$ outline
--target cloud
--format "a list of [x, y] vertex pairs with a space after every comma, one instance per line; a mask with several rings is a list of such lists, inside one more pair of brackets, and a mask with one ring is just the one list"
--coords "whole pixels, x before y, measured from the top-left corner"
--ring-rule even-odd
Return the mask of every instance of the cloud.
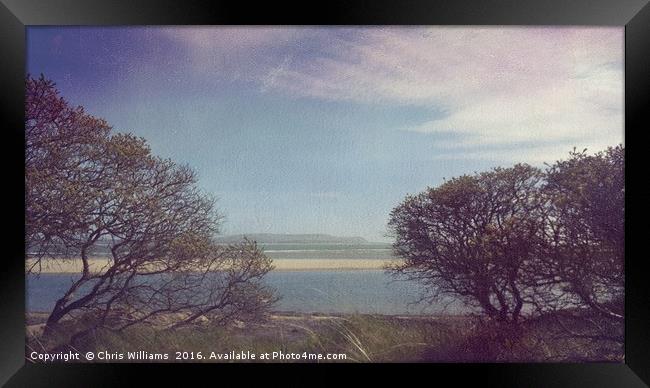
[[201, 55], [209, 55], [217, 51], [224, 51], [229, 53], [242, 52], [284, 45], [294, 42], [302, 31], [296, 28], [270, 27], [204, 27], [188, 26], [186, 27], [165, 27], [160, 29], [161, 33], [173, 40], [184, 44], [194, 49]]
[[428, 133], [452, 132], [462, 135], [459, 140], [448, 144], [453, 152], [474, 147], [525, 143], [527, 148], [551, 148], [548, 143], [556, 143], [558, 152], [566, 153], [569, 145], [601, 147], [623, 142], [623, 29], [617, 28], [545, 27], [541, 28], [501, 27], [469, 28], [450, 27], [414, 28], [362, 28], [341, 37], [335, 37], [316, 55], [273, 68], [267, 75], [264, 91], [271, 87], [294, 96], [371, 104], [414, 105], [434, 108], [446, 112], [445, 117], [400, 129]]
[[276, 54], [282, 49], [286, 48], [308, 37], [310, 30], [298, 28], [255, 26], [238, 26], [234, 27], [218, 26], [208, 26], [204, 27], [189, 26], [185, 27], [164, 27], [153, 30], [156, 35], [162, 37], [174, 47], [181, 47], [183, 58], [177, 59], [181, 64], [188, 66], [195, 73], [207, 79], [243, 80], [247, 81], [260, 82], [269, 70], [284, 60]]
[[282, 63], [274, 68], [262, 77], [261, 81], [262, 85], [260, 91], [265, 92], [277, 86], [277, 78], [286, 71], [291, 61], [291, 57], [287, 56]]
[[562, 81], [551, 82], [546, 86], [541, 86], [523, 93], [502, 93], [457, 107], [448, 115], [442, 119], [430, 121], [405, 129], [424, 133], [439, 132], [456, 132], [464, 135], [459, 145], [470, 145], [533, 141], [546, 142], [550, 140], [563, 141], [579, 141], [590, 138], [610, 142], [621, 142], [623, 124], [622, 115], [623, 100], [621, 71], [614, 69], [603, 70], [595, 69], [583, 78], [567, 78]]
[[494, 148], [494, 155], [507, 155], [496, 150], [506, 146], [539, 153], [565, 154], [573, 146], [598, 148], [623, 142], [623, 29], [618, 27], [453, 27], [360, 27], [356, 28], [270, 27], [178, 27], [162, 29], [168, 38], [185, 46], [196, 71], [253, 82], [262, 93], [280, 93], [293, 97], [357, 103], [431, 108], [432, 120], [395, 129], [425, 133], [454, 133], [453, 141], [439, 142], [449, 153], [489, 153], [490, 147]]
[[285, 70], [278, 79], [278, 87], [296, 94], [316, 97], [359, 101], [422, 104], [438, 103], [461, 104], [506, 92], [524, 93], [532, 88], [548, 86], [548, 82], [562, 82], [572, 76], [580, 76], [595, 65], [610, 63], [622, 64], [622, 28], [499, 28], [495, 27], [479, 28], [440, 27], [432, 28], [388, 28], [358, 28], [356, 32], [333, 37], [321, 51]]

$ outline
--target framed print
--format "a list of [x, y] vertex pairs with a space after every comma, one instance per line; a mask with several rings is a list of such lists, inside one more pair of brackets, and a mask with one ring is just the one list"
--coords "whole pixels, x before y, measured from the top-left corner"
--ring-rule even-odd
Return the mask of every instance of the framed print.
[[251, 375], [297, 384], [311, 383], [300, 371], [335, 382], [340, 368], [360, 375], [404, 381], [422, 375], [446, 375], [501, 386], [643, 386], [649, 382], [647, 277], [634, 250], [643, 232], [629, 221], [647, 214], [646, 193], [633, 173], [643, 165], [643, 102], [648, 102], [648, 31], [650, 8], [644, 1], [571, 3], [441, 2], [323, 4], [317, 13], [281, 6], [243, 7], [225, 3], [137, 2], [3, 2], [3, 120], [7, 129], [9, 225], [3, 285], [3, 380], [8, 386], [87, 385], [144, 378], [140, 368], [165, 378], [177, 368], [244, 379]]

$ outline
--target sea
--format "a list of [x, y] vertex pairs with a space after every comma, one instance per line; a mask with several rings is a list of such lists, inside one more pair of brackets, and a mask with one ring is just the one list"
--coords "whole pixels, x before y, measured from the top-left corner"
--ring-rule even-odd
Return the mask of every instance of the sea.
[[[456, 314], [465, 311], [464, 307], [456, 301], [451, 299], [438, 300], [434, 303], [418, 302], [424, 290], [418, 282], [397, 278], [381, 269], [364, 269], [362, 270], [326, 270], [272, 271], [265, 276], [265, 283], [275, 290], [280, 299], [273, 309], [278, 312], [321, 313], [351, 313], [401, 315], [444, 314]], [[331, 260], [348, 259], [379, 260], [384, 261], [392, 257], [390, 247], [386, 244], [362, 244], [358, 245], [326, 244], [261, 244], [268, 256], [275, 259], [327, 259]], [[26, 275], [27, 291], [26, 296], [27, 310], [33, 312], [46, 312], [52, 309], [57, 299], [61, 297], [78, 275], [53, 273], [45, 273], [38, 275]]]

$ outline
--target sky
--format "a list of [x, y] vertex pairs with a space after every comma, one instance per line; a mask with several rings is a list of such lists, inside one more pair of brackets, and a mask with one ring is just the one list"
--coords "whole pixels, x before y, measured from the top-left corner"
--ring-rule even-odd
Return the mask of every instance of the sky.
[[146, 138], [155, 154], [187, 164], [198, 172], [200, 187], [217, 198], [217, 206], [226, 218], [221, 231], [226, 234], [255, 233], [325, 233], [340, 236], [360, 236], [372, 241], [389, 241], [386, 226], [390, 211], [409, 194], [417, 193], [460, 175], [523, 162], [538, 166], [566, 157], [573, 147], [594, 152], [624, 142], [623, 27], [196, 27], [28, 27], [27, 31], [27, 72], [35, 77], [42, 73], [56, 83], [61, 95], [73, 105], [82, 105], [92, 115], [106, 119], [116, 132], [129, 132]]

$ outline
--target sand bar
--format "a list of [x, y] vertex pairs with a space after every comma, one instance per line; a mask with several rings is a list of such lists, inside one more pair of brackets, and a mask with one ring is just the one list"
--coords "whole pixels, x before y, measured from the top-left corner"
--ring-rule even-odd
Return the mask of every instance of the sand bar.
[[[273, 264], [276, 271], [297, 271], [320, 270], [372, 270], [383, 269], [385, 265], [392, 262], [389, 260], [365, 259], [274, 259]], [[56, 260], [48, 259], [41, 262], [41, 273], [81, 273], [82, 269], [82, 264], [80, 259], [60, 259]], [[108, 259], [102, 258], [90, 258], [89, 263], [91, 272], [97, 273], [103, 271], [109, 263]], [[26, 269], [30, 268], [33, 264], [33, 260], [27, 260], [26, 265]]]

